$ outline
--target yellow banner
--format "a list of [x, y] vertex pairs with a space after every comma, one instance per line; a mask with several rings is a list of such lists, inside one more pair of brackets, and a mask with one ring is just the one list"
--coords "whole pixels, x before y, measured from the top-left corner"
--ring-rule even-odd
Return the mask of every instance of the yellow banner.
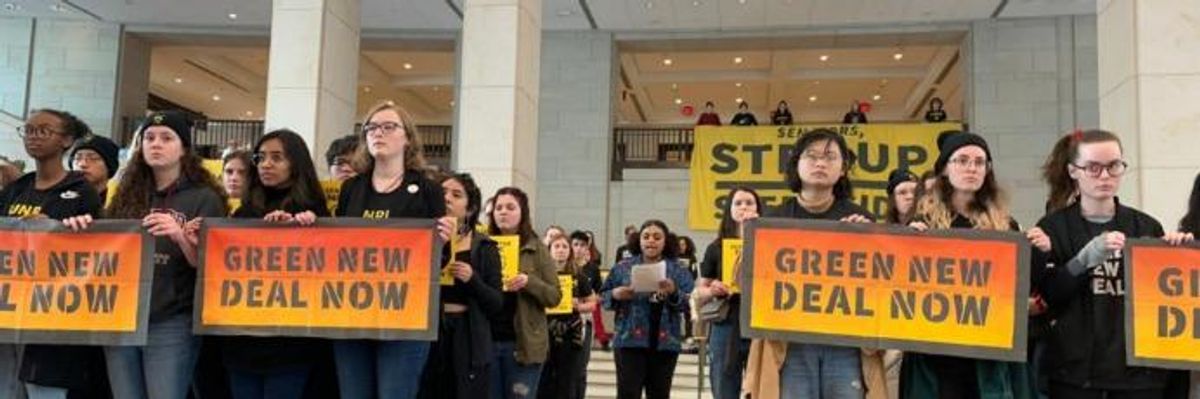
[[932, 124], [801, 125], [795, 126], [727, 127], [697, 126], [691, 167], [688, 221], [690, 230], [717, 230], [728, 190], [737, 186], [745, 186], [756, 190], [767, 207], [776, 206], [792, 195], [784, 179], [788, 158], [796, 141], [802, 134], [817, 128], [828, 128], [841, 133], [858, 159], [851, 172], [855, 200], [879, 217], [886, 212], [886, 182], [890, 172], [902, 166], [916, 174], [930, 170], [937, 156], [936, 138], [941, 131], [962, 129], [959, 123]]
[[520, 240], [518, 235], [508, 235], [506, 236], [494, 236], [491, 238], [497, 242], [501, 258], [502, 274], [502, 283], [505, 291], [510, 291], [509, 286], [509, 281], [519, 273], [519, 262]]
[[566, 274], [558, 276], [562, 296], [557, 306], [545, 309], [548, 315], [561, 315], [572, 314], [574, 301], [573, 295], [575, 281], [572, 275]]
[[741, 260], [743, 245], [743, 239], [722, 239], [722, 257], [721, 282], [728, 288], [730, 293], [740, 293], [740, 288], [737, 283], [737, 279], [734, 270]]

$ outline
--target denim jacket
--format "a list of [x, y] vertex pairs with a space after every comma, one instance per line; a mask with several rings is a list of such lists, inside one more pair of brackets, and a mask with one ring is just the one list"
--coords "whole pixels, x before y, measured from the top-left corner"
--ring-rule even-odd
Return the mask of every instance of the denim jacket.
[[[604, 308], [615, 312], [616, 335], [613, 341], [613, 348], [649, 348], [649, 337], [647, 331], [650, 327], [651, 295], [639, 293], [632, 300], [622, 301], [613, 299], [612, 290], [618, 287], [631, 285], [631, 267], [642, 263], [641, 255], [622, 260], [612, 269], [601, 290], [601, 294]], [[661, 351], [680, 352], [683, 338], [681, 325], [682, 321], [681, 312], [688, 312], [688, 298], [693, 289], [693, 279], [688, 270], [675, 259], [666, 259], [666, 274], [676, 285], [676, 293], [665, 299], [659, 327], [658, 348], [653, 348]]]

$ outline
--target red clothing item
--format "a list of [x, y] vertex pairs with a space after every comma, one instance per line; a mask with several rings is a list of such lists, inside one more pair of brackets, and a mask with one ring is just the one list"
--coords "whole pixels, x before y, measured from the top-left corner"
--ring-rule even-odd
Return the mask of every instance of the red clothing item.
[[698, 126], [703, 125], [722, 126], [719, 116], [715, 113], [702, 113], [699, 118], [696, 124]]

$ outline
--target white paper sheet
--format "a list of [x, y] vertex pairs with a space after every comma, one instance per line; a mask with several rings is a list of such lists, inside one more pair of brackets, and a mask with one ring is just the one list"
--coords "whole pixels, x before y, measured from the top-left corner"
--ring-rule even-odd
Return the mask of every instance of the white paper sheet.
[[631, 269], [631, 281], [633, 290], [638, 293], [648, 293], [657, 291], [659, 282], [666, 279], [666, 265], [664, 260], [657, 263], [636, 265]]

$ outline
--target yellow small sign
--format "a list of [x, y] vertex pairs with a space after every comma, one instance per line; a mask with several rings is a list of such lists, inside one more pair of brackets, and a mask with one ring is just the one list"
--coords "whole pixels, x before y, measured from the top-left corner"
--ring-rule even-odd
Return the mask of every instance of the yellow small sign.
[[557, 306], [545, 309], [548, 315], [561, 315], [572, 314], [574, 307], [574, 300], [573, 296], [575, 281], [574, 276], [567, 274], [558, 275], [559, 284], [562, 294], [560, 301]]
[[342, 182], [338, 180], [331, 179], [329, 180], [321, 180], [320, 182], [322, 190], [324, 193], [328, 209], [332, 214], [336, 210], [340, 193]]
[[500, 254], [502, 269], [502, 280], [504, 287], [504, 291], [512, 291], [509, 287], [509, 281], [515, 277], [519, 272], [520, 237], [516, 235], [507, 235], [503, 236], [495, 236], [491, 238], [497, 242]]
[[457, 249], [455, 244], [455, 240], [452, 239], [447, 245], [449, 246], [449, 256], [441, 270], [439, 278], [439, 282], [441, 286], [452, 286], [454, 283], [454, 277], [449, 267], [455, 263], [455, 256], [457, 253]]
[[730, 293], [740, 293], [740, 288], [737, 283], [737, 278], [735, 271], [741, 261], [741, 257], [743, 246], [743, 239], [722, 239], [722, 246], [721, 273], [721, 282], [728, 288]]

